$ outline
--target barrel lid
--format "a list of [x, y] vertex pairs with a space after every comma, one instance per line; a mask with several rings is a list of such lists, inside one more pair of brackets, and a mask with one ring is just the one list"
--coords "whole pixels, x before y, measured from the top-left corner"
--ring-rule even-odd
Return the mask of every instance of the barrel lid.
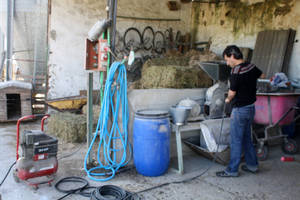
[[139, 116], [153, 117], [157, 117], [168, 116], [169, 114], [167, 110], [153, 109], [141, 109], [143, 110], [138, 110], [135, 114]]

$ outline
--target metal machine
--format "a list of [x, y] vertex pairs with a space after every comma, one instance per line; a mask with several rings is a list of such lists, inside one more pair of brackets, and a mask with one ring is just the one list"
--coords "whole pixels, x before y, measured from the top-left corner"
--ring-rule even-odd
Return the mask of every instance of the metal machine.
[[[13, 175], [16, 182], [24, 181], [30, 185], [37, 189], [39, 184], [47, 184], [51, 185], [51, 183], [54, 179], [54, 176], [58, 168], [57, 154], [58, 146], [58, 140], [55, 138], [44, 133], [44, 122], [50, 115], [28, 115], [30, 116], [25, 116], [19, 119], [17, 123], [17, 135], [16, 158], [16, 168], [14, 171]], [[41, 130], [25, 130], [20, 135], [20, 123], [25, 120], [37, 118], [43, 116], [41, 123]], [[19, 156], [19, 146], [21, 146], [22, 152], [21, 156]]]
[[228, 86], [227, 81], [230, 75], [231, 68], [230, 67], [226, 65], [226, 63], [219, 61], [215, 61], [211, 62], [201, 62], [200, 65], [203, 71], [204, 71], [213, 79], [215, 84], [209, 88], [207, 90], [205, 98], [204, 109], [204, 113], [206, 118], [211, 119], [215, 119], [222, 118], [223, 116], [223, 112], [225, 104], [225, 94], [226, 94], [228, 90]]
[[[184, 143], [198, 153], [216, 161], [222, 164], [227, 164], [229, 160], [230, 152], [228, 147], [229, 143], [229, 135], [230, 119], [224, 117], [225, 96], [228, 90], [228, 86], [227, 81], [230, 75], [230, 68], [223, 62], [218, 62], [204, 62], [200, 63], [200, 67], [214, 80], [214, 85], [207, 89], [205, 96], [205, 101], [199, 101], [200, 107], [204, 106], [204, 115], [202, 118], [202, 111], [199, 118], [194, 118], [202, 122], [191, 123], [185, 125], [176, 125], [176, 140], [178, 149], [178, 160], [179, 172], [183, 174], [183, 168], [181, 140], [181, 132], [186, 131], [199, 131], [199, 135], [192, 136], [184, 139]], [[176, 118], [182, 119], [186, 113], [180, 110], [180, 106], [188, 106], [192, 107], [192, 104], [186, 104], [182, 105], [179, 101], [179, 109], [174, 113], [171, 108], [171, 114], [173, 121], [177, 122]], [[183, 124], [185, 124], [183, 120], [179, 121]], [[176, 116], [177, 113], [180, 117]]]

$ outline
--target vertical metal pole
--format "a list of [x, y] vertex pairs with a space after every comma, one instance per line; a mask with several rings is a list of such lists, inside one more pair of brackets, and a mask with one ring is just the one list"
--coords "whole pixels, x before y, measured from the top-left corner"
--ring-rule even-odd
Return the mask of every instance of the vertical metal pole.
[[[52, 4], [50, 3], [53, 1], [49, 0], [48, 0], [47, 15], [47, 26], [46, 43], [47, 48], [46, 57], [46, 69], [45, 80], [46, 86], [45, 93], [45, 100], [47, 99], [48, 95], [48, 88], [49, 82], [48, 80], [49, 78], [48, 73], [49, 75], [49, 70], [48, 66], [49, 60], [50, 51], [49, 46], [49, 40], [50, 24], [51, 7]], [[44, 107], [44, 111], [46, 114], [47, 109], [48, 111], [48, 106], [45, 102]]]
[[35, 26], [34, 39], [34, 61], [33, 65], [34, 63], [33, 72], [33, 79], [32, 81], [34, 89], [36, 89], [36, 83], [37, 69], [38, 65], [37, 67], [38, 53], [38, 26], [36, 22]]
[[[93, 127], [93, 74], [94, 73], [90, 72], [88, 74], [88, 82], [87, 99], [87, 147], [88, 149], [90, 145], [92, 140], [93, 134], [92, 135]], [[90, 153], [89, 156], [87, 160], [87, 164], [89, 164], [92, 162], [92, 158]]]
[[[106, 32], [110, 35], [106, 37], [109, 38], [109, 42], [108, 40], [111, 50], [112, 48], [112, 43], [111, 39], [112, 41], [113, 27], [112, 29], [113, 25], [113, 16], [114, 4], [114, 0], [109, 0], [109, 6], [108, 15], [108, 19], [112, 20], [112, 25], [108, 28], [108, 32]], [[110, 66], [110, 62], [111, 64], [114, 60], [113, 61], [113, 57], [110, 53], [109, 56], [109, 61], [111, 61], [107, 64]], [[113, 49], [112, 51], [114, 52]], [[107, 73], [108, 75], [108, 70]]]
[[112, 25], [112, 29], [111, 33], [112, 31], [111, 44], [111, 48], [114, 53], [115, 49], [115, 45], [116, 29], [116, 24], [117, 8], [117, 0], [114, 0], [113, 11], [112, 10], [113, 14], [112, 12], [113, 19], [111, 20], [113, 20]]
[[7, 52], [6, 53], [6, 81], [8, 81], [10, 79], [9, 74], [9, 70], [11, 69], [12, 63], [13, 37], [13, 28], [14, 10], [14, 0], [7, 0], [7, 26], [6, 39], [7, 37], [6, 48]]

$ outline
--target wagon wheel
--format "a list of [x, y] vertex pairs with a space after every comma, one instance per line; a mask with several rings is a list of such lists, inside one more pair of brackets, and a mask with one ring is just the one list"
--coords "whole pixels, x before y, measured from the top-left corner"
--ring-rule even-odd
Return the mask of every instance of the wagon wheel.
[[154, 44], [154, 31], [152, 27], [148, 26], [143, 30], [142, 35], [142, 42], [145, 50], [149, 50], [153, 48]]
[[138, 29], [133, 27], [129, 28], [125, 31], [123, 39], [125, 40], [123, 41], [125, 49], [129, 51], [132, 50], [136, 52], [137, 51], [141, 48], [142, 40], [142, 36]]
[[258, 145], [256, 149], [256, 152], [258, 160], [263, 161], [267, 159], [268, 153], [268, 146], [265, 145], [263, 146]]
[[181, 36], [181, 32], [179, 31], [177, 31], [175, 38], [176, 48], [179, 48], [180, 44], [181, 40], [180, 42]]
[[298, 150], [298, 146], [296, 141], [292, 139], [285, 139], [282, 144], [282, 151], [287, 154], [296, 154]]
[[165, 38], [164, 34], [160, 31], [157, 31], [154, 36], [154, 51], [158, 54], [162, 54], [164, 52], [165, 48]]

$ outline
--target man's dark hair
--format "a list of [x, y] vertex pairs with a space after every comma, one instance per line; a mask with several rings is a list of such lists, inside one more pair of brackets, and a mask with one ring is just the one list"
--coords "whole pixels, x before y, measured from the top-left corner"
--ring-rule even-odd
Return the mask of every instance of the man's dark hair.
[[232, 54], [234, 58], [237, 59], [243, 59], [243, 55], [239, 48], [235, 45], [231, 45], [227, 46], [223, 52], [223, 59], [226, 54], [227, 57], [231, 57]]

